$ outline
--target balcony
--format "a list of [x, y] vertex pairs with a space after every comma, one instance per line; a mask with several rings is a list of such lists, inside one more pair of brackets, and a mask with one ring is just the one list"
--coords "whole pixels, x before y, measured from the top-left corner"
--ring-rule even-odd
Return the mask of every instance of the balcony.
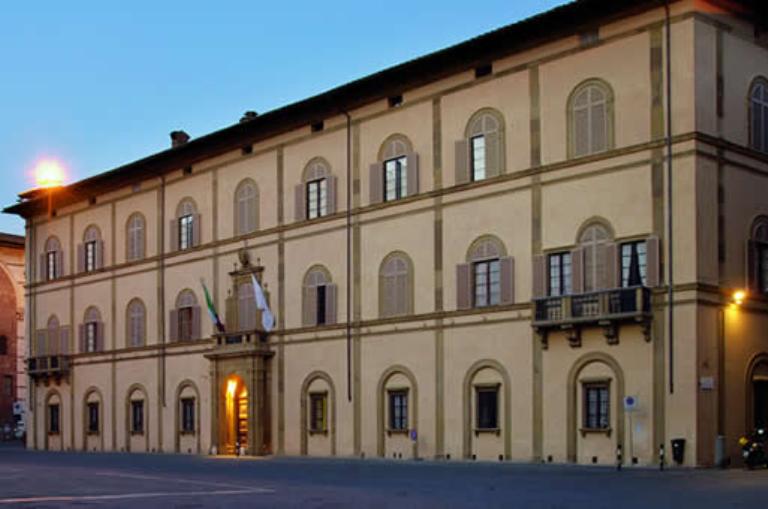
[[69, 360], [68, 356], [60, 355], [53, 355], [51, 356], [45, 356], [33, 357], [28, 359], [28, 373], [35, 381], [40, 380], [47, 381], [53, 378], [58, 382], [69, 373]]
[[213, 351], [205, 356], [210, 358], [233, 357], [247, 355], [255, 355], [259, 356], [270, 357], [274, 355], [266, 339], [267, 335], [262, 330], [250, 330], [246, 331], [235, 331], [222, 334], [215, 334], [213, 337], [215, 343]]
[[562, 330], [567, 332], [570, 345], [576, 347], [581, 346], [581, 330], [586, 327], [602, 326], [608, 344], [618, 344], [620, 324], [641, 324], [646, 341], [650, 341], [651, 302], [649, 289], [644, 287], [634, 287], [605, 290], [581, 294], [549, 297], [534, 299], [534, 320], [532, 325], [539, 334], [545, 349], [548, 345], [548, 334], [553, 331]]

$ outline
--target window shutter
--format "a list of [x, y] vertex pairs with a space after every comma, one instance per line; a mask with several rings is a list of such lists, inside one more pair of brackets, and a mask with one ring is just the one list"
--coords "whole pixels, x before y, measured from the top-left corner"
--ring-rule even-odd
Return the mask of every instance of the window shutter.
[[201, 229], [201, 214], [193, 214], [192, 237], [192, 246], [194, 247], [198, 246], [202, 244]]
[[325, 285], [325, 323], [328, 325], [337, 324], [337, 285], [331, 283]]
[[470, 181], [469, 148], [469, 141], [465, 139], [455, 142], [455, 176], [456, 184], [462, 184]]
[[95, 347], [95, 351], [100, 352], [105, 351], [105, 341], [104, 334], [105, 328], [103, 322], [96, 322], [96, 334]]
[[60, 346], [59, 341], [59, 327], [54, 329], [48, 329], [48, 335], [47, 339], [48, 347], [47, 351], [48, 355], [58, 355]]
[[500, 301], [501, 305], [514, 303], [514, 261], [512, 257], [505, 257], [500, 259], [500, 264], [501, 290]]
[[411, 196], [419, 194], [419, 158], [417, 153], [410, 153], [406, 155], [407, 175], [407, 195]]
[[37, 357], [46, 356], [46, 340], [47, 330], [38, 330], [36, 334], [36, 342], [34, 356]]
[[327, 185], [327, 210], [329, 215], [335, 214], [337, 210], [337, 202], [338, 180], [336, 176], [331, 175], [331, 176], [326, 177]]
[[369, 168], [369, 179], [370, 199], [370, 203], [373, 204], [379, 203], [383, 201], [383, 164], [380, 162], [372, 164]]
[[44, 253], [40, 255], [39, 266], [39, 281], [46, 281], [47, 277], [47, 255], [48, 254]]
[[576, 248], [571, 253], [571, 275], [572, 279], [571, 284], [572, 294], [579, 294], [584, 293], [584, 271], [583, 254], [584, 252], [582, 248]]
[[536, 299], [545, 297], [547, 292], [547, 277], [546, 256], [542, 255], [534, 255], [532, 261], [532, 295], [533, 299]]
[[661, 271], [660, 248], [660, 242], [658, 236], [649, 236], [646, 241], [646, 286], [652, 288], [661, 285]]
[[589, 128], [588, 109], [582, 108], [583, 109], [578, 109], [573, 112], [573, 147], [572, 149], [574, 158], [575, 157], [583, 156], [589, 154], [589, 138], [588, 134]]
[[95, 269], [102, 269], [104, 266], [104, 242], [105, 241], [101, 240], [96, 241], [95, 258]]
[[501, 171], [501, 145], [502, 147], [501, 133], [497, 131], [485, 134], [485, 164], [486, 178], [490, 178], [498, 176]]
[[759, 274], [758, 251], [758, 247], [756, 241], [749, 239], [746, 243], [745, 249], [746, 287], [750, 293], [760, 293], [759, 283], [760, 281]]
[[174, 252], [178, 251], [179, 247], [179, 223], [177, 218], [175, 218], [170, 220], [169, 225], [169, 229], [170, 239], [169, 248], [170, 252]]
[[618, 250], [616, 243], [609, 243], [602, 246], [604, 254], [603, 258], [605, 263], [605, 269], [603, 273], [605, 278], [604, 288], [609, 289], [619, 288], [621, 283]]
[[316, 325], [316, 315], [317, 307], [316, 303], [317, 297], [316, 287], [304, 286], [302, 290], [302, 325], [307, 327]]
[[200, 306], [193, 306], [191, 309], [192, 320], [191, 325], [191, 331], [192, 339], [196, 340], [199, 339], [203, 339], [201, 328], [201, 310]]
[[177, 342], [179, 337], [179, 318], [177, 309], [173, 309], [170, 311], [169, 338], [170, 342]]
[[304, 195], [305, 184], [298, 184], [294, 189], [295, 221], [303, 221], [306, 219], [305, 202], [305, 193]]
[[592, 107], [591, 130], [591, 153], [602, 152], [608, 148], [607, 137], [607, 113], [605, 104], [597, 104]]
[[78, 244], [77, 249], [77, 267], [78, 273], [83, 273], [85, 270], [85, 252], [83, 244]]
[[457, 282], [456, 286], [457, 298], [457, 309], [463, 310], [464, 309], [470, 309], [472, 305], [472, 293], [470, 271], [470, 264], [466, 263], [457, 265]]
[[86, 352], [85, 329], [85, 325], [83, 324], [79, 324], [78, 327], [79, 347], [79, 351], [80, 353], [84, 353]]
[[63, 251], [57, 251], [55, 254], [56, 276], [58, 278], [64, 276], [64, 255]]
[[70, 331], [69, 327], [59, 327], [59, 355], [67, 355], [70, 350], [69, 341]]

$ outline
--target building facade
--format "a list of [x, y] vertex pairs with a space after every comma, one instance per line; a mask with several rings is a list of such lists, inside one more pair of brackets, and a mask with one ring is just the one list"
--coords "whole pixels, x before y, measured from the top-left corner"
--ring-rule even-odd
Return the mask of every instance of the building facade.
[[26, 381], [25, 357], [26, 347], [24, 329], [24, 237], [0, 233], [0, 380], [2, 384], [0, 388], [0, 439], [8, 436], [5, 431], [14, 429], [18, 422], [23, 416], [19, 410], [24, 408], [26, 400]]
[[[768, 389], [768, 45], [746, 3], [697, 0], [660, 2], [582, 0], [261, 116], [248, 112], [238, 124], [195, 140], [175, 131], [171, 149], [58, 190], [30, 192], [8, 210], [27, 219], [27, 333], [30, 337], [30, 449], [230, 453], [241, 447], [250, 454], [613, 463], [620, 446], [626, 463], [657, 463], [660, 445], [685, 438], [684, 465], [713, 465], [717, 438], [723, 435], [728, 455], [737, 458], [739, 434], [767, 421]], [[277, 320], [274, 330], [265, 331], [254, 298], [252, 276], [264, 287]], [[223, 334], [209, 320], [203, 281], [227, 328]], [[731, 301], [736, 289], [749, 292], [739, 306]]]

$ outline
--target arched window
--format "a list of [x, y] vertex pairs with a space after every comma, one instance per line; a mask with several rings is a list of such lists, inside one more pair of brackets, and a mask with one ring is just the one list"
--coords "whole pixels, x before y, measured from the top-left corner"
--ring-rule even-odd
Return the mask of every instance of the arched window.
[[590, 292], [609, 287], [610, 285], [608, 281], [610, 268], [609, 263], [613, 262], [609, 258], [608, 246], [611, 240], [611, 236], [606, 227], [601, 224], [594, 223], [586, 227], [582, 232], [579, 238], [579, 242], [582, 254], [583, 264], [583, 292]]
[[385, 258], [380, 267], [380, 288], [379, 292], [380, 312], [381, 317], [387, 317], [407, 315], [413, 312], [413, 298], [412, 265], [410, 259], [403, 253], [392, 253]]
[[252, 282], [248, 281], [239, 284], [238, 289], [238, 330], [243, 331], [248, 331], [256, 328], [256, 306], [254, 290]]
[[372, 204], [384, 201], [392, 201], [407, 197], [418, 193], [419, 170], [418, 165], [418, 155], [413, 152], [412, 144], [405, 136], [397, 134], [388, 138], [382, 145], [379, 151], [378, 161], [370, 166], [370, 199]]
[[83, 323], [79, 327], [79, 333], [80, 351], [84, 353], [99, 352], [104, 351], [104, 324], [101, 318], [100, 311], [95, 306], [91, 306], [85, 311]]
[[92, 225], [85, 229], [83, 239], [83, 243], [78, 246], [78, 272], [92, 272], [103, 268], [104, 262], [104, 244], [101, 238], [101, 232], [97, 226]]
[[146, 341], [146, 310], [143, 302], [139, 299], [132, 299], [127, 306], [127, 318], [126, 316], [127, 331], [126, 338], [128, 347], [139, 347], [145, 345]]
[[61, 326], [57, 315], [52, 315], [49, 319], [46, 327], [47, 341], [41, 339], [38, 347], [39, 355], [65, 355], [69, 353], [69, 328]]
[[569, 157], [581, 157], [606, 151], [612, 149], [614, 136], [613, 131], [613, 94], [609, 85], [601, 80], [589, 80], [576, 88], [570, 96], [568, 105], [569, 127], [568, 139]]
[[176, 300], [176, 308], [170, 311], [170, 336], [172, 342], [179, 341], [189, 341], [201, 338], [200, 308], [195, 295], [191, 290], [184, 290], [178, 296]]
[[753, 149], [763, 152], [768, 153], [768, 80], [761, 77], [754, 82], [750, 89], [750, 144]]
[[753, 222], [751, 233], [751, 237], [747, 242], [747, 280], [750, 291], [757, 293], [768, 294], [768, 217], [762, 216]]
[[201, 218], [193, 199], [187, 198], [180, 202], [177, 208], [176, 217], [170, 222], [171, 247], [173, 251], [189, 249], [199, 245], [201, 241]]
[[257, 230], [258, 226], [258, 194], [255, 182], [247, 178], [239, 184], [235, 192], [235, 231], [236, 235], [242, 235], [251, 233]]
[[303, 172], [302, 183], [295, 188], [295, 213], [297, 221], [314, 219], [335, 213], [336, 209], [337, 179], [331, 173], [329, 164], [323, 158], [315, 158], [308, 163]]
[[504, 246], [500, 240], [493, 236], [483, 236], [476, 240], [470, 247], [467, 254], [467, 263], [457, 265], [457, 308], [462, 309], [483, 307], [507, 304], [511, 304], [514, 300], [513, 283], [514, 267], [512, 258], [507, 256]]
[[40, 278], [44, 281], [49, 281], [54, 280], [64, 275], [63, 256], [63, 252], [60, 241], [55, 237], [50, 237], [45, 241], [44, 251], [41, 255], [40, 262]]
[[503, 116], [498, 111], [491, 109], [484, 109], [474, 114], [466, 127], [465, 139], [458, 141], [456, 147], [456, 180], [458, 184], [473, 181], [479, 181], [497, 176], [505, 170], [505, 133]]
[[145, 231], [145, 220], [142, 214], [137, 212], [131, 215], [128, 219], [126, 226], [126, 257], [128, 261], [134, 261], [144, 259], [146, 250], [145, 247], [146, 240]]
[[304, 326], [315, 326], [336, 323], [336, 285], [332, 283], [330, 273], [324, 268], [319, 266], [315, 266], [308, 271], [304, 278], [303, 285], [303, 319], [302, 321]]

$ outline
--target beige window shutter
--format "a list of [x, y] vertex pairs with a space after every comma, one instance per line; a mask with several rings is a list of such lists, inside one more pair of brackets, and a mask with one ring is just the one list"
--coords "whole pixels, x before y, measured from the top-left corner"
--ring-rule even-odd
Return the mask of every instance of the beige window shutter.
[[65, 355], [69, 354], [70, 349], [69, 345], [70, 339], [70, 327], [60, 327], [58, 331], [59, 335], [59, 352], [61, 355]]
[[77, 268], [79, 274], [85, 271], [85, 250], [83, 244], [78, 244], [77, 249]]
[[462, 184], [470, 182], [469, 145], [469, 140], [465, 139], [456, 141], [455, 146], [455, 176], [456, 184]]
[[419, 194], [419, 157], [417, 153], [408, 153], [406, 157], [407, 185], [407, 195], [411, 196]]
[[661, 272], [660, 241], [657, 236], [651, 236], [646, 239], [646, 286], [652, 288], [661, 285]]
[[616, 243], [611, 242], [603, 245], [601, 247], [603, 251], [604, 267], [603, 276], [604, 274], [604, 281], [603, 288], [610, 289], [619, 288], [621, 285], [621, 277], [619, 264], [618, 247]]
[[201, 310], [200, 306], [194, 306], [190, 309], [192, 310], [191, 329], [191, 335], [193, 340], [199, 339], [203, 338], [202, 334], [201, 325]]
[[464, 263], [457, 265], [457, 281], [456, 285], [457, 299], [457, 310], [470, 309], [472, 305], [471, 268], [471, 264]]
[[502, 133], [498, 131], [494, 131], [484, 135], [485, 141], [485, 166], [486, 178], [491, 178], [500, 175], [503, 162], [502, 154], [503, 144]]
[[79, 352], [81, 353], [85, 353], [86, 351], [85, 328], [85, 324], [80, 324], [78, 325], [79, 347]]
[[584, 252], [583, 248], [575, 248], [571, 253], [571, 289], [573, 294], [579, 294], [584, 293]]
[[302, 325], [308, 327], [316, 325], [317, 305], [317, 292], [315, 287], [311, 286], [304, 286], [302, 290]]
[[179, 339], [179, 314], [177, 309], [173, 309], [170, 311], [169, 330], [169, 342], [177, 342]]
[[104, 335], [105, 329], [103, 322], [99, 321], [100, 322], [96, 322], [96, 334], [95, 347], [95, 351], [100, 352], [105, 351], [105, 339]]
[[607, 115], [606, 104], [603, 102], [592, 106], [590, 127], [591, 131], [591, 142], [590, 153], [597, 153], [605, 151], [608, 147]]
[[500, 301], [501, 305], [514, 303], [514, 261], [512, 257], [505, 257], [500, 259]]
[[546, 256], [542, 255], [534, 255], [532, 261], [532, 295], [533, 299], [536, 299], [545, 297], [547, 292], [547, 277]]
[[170, 221], [169, 225], [170, 241], [170, 251], [173, 252], [178, 251], [179, 247], [179, 219], [175, 218]]
[[576, 157], [587, 155], [589, 152], [589, 119], [588, 110], [584, 108], [574, 110], [573, 115], [573, 124], [572, 128], [573, 144], [573, 156]]
[[327, 213], [330, 215], [335, 214], [337, 210], [338, 181], [337, 177], [333, 175], [329, 175], [326, 179], [327, 191]]
[[46, 342], [47, 330], [38, 330], [36, 333], [35, 355], [34, 356], [38, 357], [46, 355]]
[[39, 276], [38, 281], [45, 281], [48, 275], [47, 264], [47, 253], [40, 254], [39, 267]]
[[378, 163], [371, 164], [369, 168], [369, 179], [370, 203], [373, 204], [381, 203], [383, 200], [383, 166], [382, 162], [376, 162]]
[[104, 241], [100, 239], [96, 241], [95, 254], [95, 269], [102, 269], [104, 266]]
[[325, 306], [325, 323], [329, 325], [337, 323], [337, 285], [330, 283], [325, 286], [325, 297], [326, 301]]
[[192, 246], [198, 246], [202, 244], [202, 238], [201, 234], [202, 230], [202, 216], [199, 214], [194, 214], [192, 220]]
[[302, 221], [306, 220], [305, 199], [305, 190], [306, 184], [302, 183], [303, 184], [296, 185], [294, 189], [294, 201], [295, 221]]

